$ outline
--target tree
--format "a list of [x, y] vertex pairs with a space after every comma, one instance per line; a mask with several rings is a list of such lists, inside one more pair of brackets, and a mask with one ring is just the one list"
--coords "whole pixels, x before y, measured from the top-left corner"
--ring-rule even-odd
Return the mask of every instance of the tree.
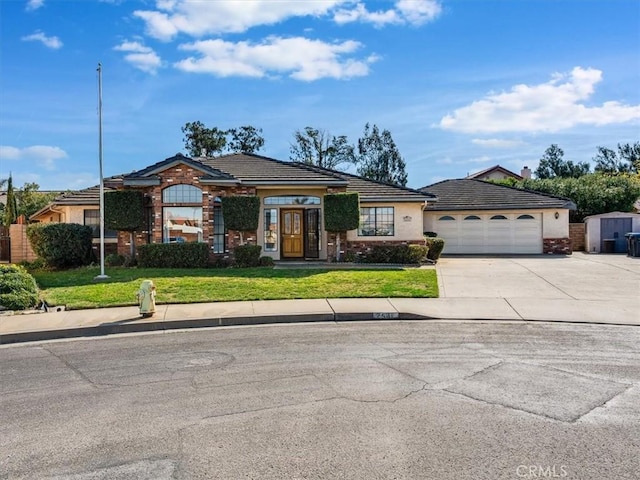
[[5, 227], [9, 228], [11, 224], [15, 222], [18, 216], [17, 203], [14, 190], [13, 185], [12, 175], [10, 174], [7, 180], [7, 190], [6, 205], [4, 210], [4, 214], [2, 219], [2, 223]]
[[216, 127], [208, 128], [199, 120], [194, 122], [187, 122], [181, 129], [184, 134], [185, 147], [190, 156], [194, 157], [207, 156], [212, 156], [223, 151], [227, 143], [226, 136], [227, 132], [219, 129]]
[[133, 190], [120, 190], [114, 191], [106, 192], [104, 196], [104, 227], [109, 229], [129, 232], [130, 236], [130, 255], [132, 260], [136, 257], [134, 232], [143, 228], [145, 224], [144, 213], [144, 196], [142, 192]]
[[25, 183], [22, 188], [16, 192], [17, 208], [18, 217], [23, 214], [27, 220], [32, 215], [43, 208], [53, 200], [58, 194], [50, 192], [48, 193], [39, 192], [39, 185], [35, 183]]
[[305, 127], [304, 131], [296, 130], [294, 134], [295, 143], [291, 144], [290, 151], [290, 160], [318, 166], [323, 168], [332, 169], [337, 169], [344, 164], [353, 164], [356, 160], [353, 146], [348, 143], [346, 136], [333, 136], [326, 131], [317, 129], [310, 127]]
[[407, 182], [406, 164], [402, 158], [396, 145], [389, 131], [385, 129], [380, 133], [378, 127], [374, 124], [371, 128], [368, 122], [365, 126], [363, 136], [358, 141], [358, 171], [359, 175], [372, 180], [404, 187]]
[[265, 141], [262, 135], [262, 129], [248, 125], [228, 130], [227, 133], [231, 137], [228, 143], [228, 150], [233, 153], [255, 153], [261, 149], [264, 145]]
[[638, 173], [640, 170], [640, 141], [633, 144], [618, 144], [618, 153], [608, 148], [599, 146], [597, 147], [598, 153], [593, 159], [596, 164], [594, 171], [608, 174], [631, 173]]
[[340, 233], [346, 231], [358, 228], [360, 218], [359, 197], [358, 193], [338, 193], [336, 194], [328, 194], [324, 196], [324, 218], [325, 228], [327, 231], [336, 233], [336, 260], [340, 262]]
[[576, 178], [580, 177], [589, 173], [590, 167], [588, 163], [582, 162], [575, 164], [571, 161], [567, 161], [563, 159], [564, 152], [557, 144], [553, 144], [547, 148], [535, 172], [538, 179], [545, 179], [558, 177], [567, 178], [571, 177]]

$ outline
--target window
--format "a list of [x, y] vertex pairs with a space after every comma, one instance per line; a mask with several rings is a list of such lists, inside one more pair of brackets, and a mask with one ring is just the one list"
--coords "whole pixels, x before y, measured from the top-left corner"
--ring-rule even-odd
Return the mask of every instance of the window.
[[179, 185], [175, 185], [168, 187], [163, 190], [163, 203], [193, 203], [202, 204], [202, 190], [192, 185], [181, 184]]
[[[100, 210], [96, 209], [90, 210], [84, 210], [84, 225], [92, 228], [92, 238], [100, 238]], [[105, 229], [104, 238], [117, 238], [117, 231]]]
[[[167, 187], [163, 190], [162, 195], [163, 203], [175, 205], [163, 207], [163, 243], [203, 242], [202, 199], [202, 190], [192, 185], [182, 184]], [[189, 206], [181, 206], [175, 204], [193, 204]]]
[[532, 220], [535, 218], [532, 215], [524, 214], [517, 217], [518, 220]]
[[479, 216], [475, 215], [469, 215], [464, 218], [464, 220], [481, 220]]
[[455, 219], [454, 217], [447, 215], [441, 217], [437, 220], [442, 221], [454, 221]]
[[275, 252], [278, 248], [278, 209], [265, 209], [264, 215], [264, 252]]
[[318, 205], [321, 203], [319, 197], [313, 196], [299, 196], [284, 195], [278, 196], [265, 197], [264, 201], [264, 205]]
[[226, 249], [226, 238], [222, 210], [221, 199], [217, 196], [214, 200], [213, 221], [213, 245], [212, 247], [213, 253], [225, 253]]
[[503, 215], [495, 215], [491, 217], [491, 220], [507, 220], [507, 217]]
[[358, 236], [394, 236], [394, 207], [364, 207], [360, 209], [360, 224], [358, 230]]

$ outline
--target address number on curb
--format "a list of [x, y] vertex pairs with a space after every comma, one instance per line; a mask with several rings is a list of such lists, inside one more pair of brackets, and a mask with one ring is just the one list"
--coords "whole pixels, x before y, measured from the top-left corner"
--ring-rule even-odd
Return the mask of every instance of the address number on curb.
[[395, 319], [399, 318], [399, 313], [397, 312], [377, 312], [373, 313], [373, 318], [376, 319]]

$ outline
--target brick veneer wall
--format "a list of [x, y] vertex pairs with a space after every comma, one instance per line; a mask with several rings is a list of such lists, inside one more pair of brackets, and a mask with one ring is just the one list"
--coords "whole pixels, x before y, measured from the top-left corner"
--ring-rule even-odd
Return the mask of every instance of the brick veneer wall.
[[573, 251], [585, 251], [585, 243], [586, 223], [569, 223], [569, 236], [572, 241], [572, 247]]
[[[196, 204], [203, 208], [203, 237], [211, 246], [213, 242], [213, 212], [215, 198], [238, 195], [256, 195], [256, 187], [224, 187], [213, 185], [203, 185], [198, 178], [203, 174], [198, 170], [184, 164], [180, 164], [159, 173], [160, 181], [159, 185], [141, 189], [149, 199], [153, 215], [151, 222], [151, 231], [136, 232], [135, 238], [136, 246], [146, 244], [149, 236], [151, 237], [151, 243], [162, 243], [163, 228], [162, 209], [164, 205], [162, 201], [162, 191], [166, 188], [173, 185], [186, 184], [193, 185], [203, 190], [202, 204]], [[130, 238], [128, 232], [120, 232], [118, 238], [118, 253], [129, 256], [130, 248]], [[227, 250], [232, 251], [240, 242], [240, 233], [235, 231], [228, 231], [226, 236]], [[256, 243], [256, 232], [243, 232], [245, 243]], [[222, 256], [228, 256], [228, 254], [214, 254], [210, 252], [211, 259]]]
[[12, 224], [9, 229], [10, 243], [10, 261], [13, 263], [18, 263], [22, 261], [34, 261], [37, 257], [32, 248], [26, 234], [27, 224]]
[[[361, 254], [365, 254], [371, 251], [374, 246], [381, 245], [425, 245], [424, 239], [403, 241], [399, 240], [381, 240], [382, 236], [378, 237], [380, 240], [366, 240], [346, 241], [345, 239], [346, 235], [343, 233], [341, 237], [341, 244], [340, 244], [342, 256], [346, 253]], [[329, 261], [336, 258], [336, 233], [328, 233], [327, 256]]]
[[543, 239], [543, 253], [548, 254], [560, 254], [571, 255], [572, 251], [572, 242], [571, 238], [566, 237], [562, 238], [547, 238]]

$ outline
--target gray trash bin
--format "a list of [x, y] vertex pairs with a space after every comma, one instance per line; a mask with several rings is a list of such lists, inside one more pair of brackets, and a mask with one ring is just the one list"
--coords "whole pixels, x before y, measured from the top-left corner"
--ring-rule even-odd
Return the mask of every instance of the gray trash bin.
[[627, 239], [627, 255], [633, 257], [640, 257], [640, 233], [628, 233], [624, 235]]

